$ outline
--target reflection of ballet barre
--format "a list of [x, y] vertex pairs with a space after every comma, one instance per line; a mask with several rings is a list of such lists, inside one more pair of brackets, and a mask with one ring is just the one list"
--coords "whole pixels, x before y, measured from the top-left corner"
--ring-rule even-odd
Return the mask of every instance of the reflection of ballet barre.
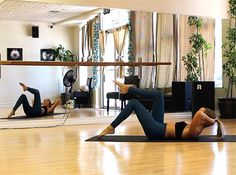
[[[138, 73], [140, 80], [142, 77], [142, 68], [143, 67], [139, 66], [138, 71], [139, 75]], [[139, 63], [142, 63], [142, 57], [139, 57], [138, 60]]]
[[29, 66], [129, 66], [133, 67], [138, 66], [152, 66], [167, 65], [171, 65], [171, 62], [84, 62], [68, 61], [64, 62], [56, 61], [49, 61], [45, 62], [39, 61], [0, 61], [0, 65], [10, 65]]

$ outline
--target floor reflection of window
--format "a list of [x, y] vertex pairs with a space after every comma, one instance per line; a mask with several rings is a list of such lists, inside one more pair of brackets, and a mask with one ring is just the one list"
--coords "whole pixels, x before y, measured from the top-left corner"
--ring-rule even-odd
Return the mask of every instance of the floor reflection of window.
[[217, 175], [226, 175], [228, 174], [227, 169], [228, 162], [227, 161], [226, 148], [223, 142], [223, 144], [214, 143], [212, 147], [213, 147], [213, 151], [215, 156], [214, 159], [212, 171], [212, 174]]

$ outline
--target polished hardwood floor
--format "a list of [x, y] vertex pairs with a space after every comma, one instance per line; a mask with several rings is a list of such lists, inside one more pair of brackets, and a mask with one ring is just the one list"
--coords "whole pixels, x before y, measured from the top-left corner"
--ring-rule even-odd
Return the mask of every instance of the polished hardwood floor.
[[[195, 142], [191, 143], [181, 142], [141, 143], [93, 142], [85, 142], [86, 139], [95, 135], [103, 129], [109, 123], [87, 124], [71, 126], [64, 126], [49, 128], [19, 129], [9, 129], [0, 131], [0, 175], [76, 175], [80, 174], [85, 175], [106, 175], [127, 174], [134, 175], [143, 174], [147, 175], [152, 174], [176, 174], [180, 175], [191, 174], [212, 174], [227, 175], [236, 173], [236, 143], [228, 143], [224, 142], [212, 143], [201, 143]], [[116, 134], [125, 135], [125, 134], [140, 135], [144, 134], [135, 116], [132, 116], [133, 120], [126, 121], [116, 128]], [[79, 118], [77, 119], [88, 117], [107, 117], [106, 110], [90, 109], [76, 109], [70, 117]], [[191, 121], [190, 113], [166, 113], [166, 121]], [[223, 120], [226, 134], [236, 134], [236, 120]], [[216, 133], [216, 126], [204, 130], [203, 134], [212, 134]], [[109, 116], [114, 118], [117, 113], [115, 111], [111, 111]], [[1, 109], [2, 113], [7, 113]]]

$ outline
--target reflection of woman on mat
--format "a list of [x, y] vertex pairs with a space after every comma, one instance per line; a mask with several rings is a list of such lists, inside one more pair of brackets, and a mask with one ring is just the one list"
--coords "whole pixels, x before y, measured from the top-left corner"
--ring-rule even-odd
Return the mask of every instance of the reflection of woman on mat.
[[121, 93], [125, 94], [129, 92], [130, 93], [142, 96], [148, 98], [153, 99], [153, 106], [151, 114], [147, 110], [140, 102], [135, 99], [131, 100], [127, 105], [120, 113], [115, 120], [98, 135], [98, 137], [106, 136], [104, 135], [109, 134], [113, 134], [117, 126], [127, 118], [128, 118], [133, 111], [135, 112], [140, 123], [147, 137], [151, 139], [166, 138], [189, 139], [200, 135], [204, 128], [214, 125], [216, 123], [218, 124], [217, 135], [218, 139], [219, 138], [223, 137], [223, 124], [218, 120], [216, 118], [215, 112], [207, 108], [202, 108], [198, 111], [197, 111], [192, 120], [191, 125], [184, 122], [168, 123], [163, 123], [164, 113], [164, 101], [163, 94], [158, 91], [153, 91], [135, 88], [125, 84], [115, 81], [115, 84], [119, 86]]
[[34, 99], [33, 106], [30, 105], [25, 94], [23, 94], [20, 96], [12, 110], [8, 116], [8, 118], [13, 117], [11, 116], [15, 115], [15, 112], [21, 104], [23, 105], [23, 109], [25, 113], [28, 117], [36, 117], [46, 115], [54, 112], [54, 110], [60, 102], [59, 99], [55, 100], [55, 102], [53, 103], [47, 98], [44, 99], [41, 106], [41, 99], [39, 90], [31, 88], [27, 86], [22, 83], [19, 84], [23, 87], [23, 90], [26, 91], [26, 90], [34, 94]]

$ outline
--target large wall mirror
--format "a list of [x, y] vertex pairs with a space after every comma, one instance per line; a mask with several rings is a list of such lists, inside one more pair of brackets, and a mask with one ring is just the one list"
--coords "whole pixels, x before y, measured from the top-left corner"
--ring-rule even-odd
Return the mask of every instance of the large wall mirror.
[[[98, 56], [96, 61], [114, 61], [118, 60], [127, 61], [137, 61], [140, 59], [143, 61], [167, 61], [173, 64], [169, 66], [135, 68], [125, 67], [120, 68], [106, 67], [107, 68], [81, 67], [78, 71], [79, 79], [75, 87], [77, 89], [86, 82], [87, 77], [93, 77], [95, 80], [93, 85], [95, 90], [93, 97], [93, 106], [98, 107], [106, 107], [106, 92], [117, 91], [117, 88], [110, 81], [119, 78], [123, 82], [123, 76], [132, 73], [140, 76], [141, 81], [140, 86], [144, 88], [170, 88], [173, 80], [183, 81], [186, 75], [186, 71], [181, 60], [183, 56], [190, 51], [189, 38], [194, 31], [188, 24], [188, 19], [189, 15], [175, 14], [152, 9], [150, 5], [143, 6], [145, 10], [137, 10], [140, 5], [134, 6], [131, 11], [127, 10], [131, 2], [127, 2], [126, 10], [110, 8], [114, 6], [122, 8], [115, 2], [109, 6], [107, 3], [106, 9], [111, 9], [104, 14], [104, 8], [95, 1], [90, 3], [95, 6], [82, 7], [87, 9], [82, 13], [45, 24], [39, 22], [41, 18], [24, 21], [28, 24], [40, 24], [39, 39], [27, 38], [27, 43], [23, 36], [15, 41], [20, 45], [24, 41], [24, 49], [27, 59], [35, 58], [39, 56], [40, 52], [28, 52], [26, 48], [33, 45], [39, 50], [43, 47], [50, 47], [59, 43], [63, 40], [64, 44], [73, 50], [80, 59], [86, 61], [92, 59], [91, 56], [96, 51]], [[222, 73], [221, 69], [222, 63], [222, 51], [221, 47], [225, 37], [226, 31], [229, 25], [229, 20], [217, 17], [213, 17], [216, 12], [211, 12], [210, 17], [202, 17], [207, 15], [205, 13], [199, 17], [204, 21], [201, 30], [203, 36], [212, 46], [207, 55], [205, 72], [206, 80], [215, 80], [217, 87], [222, 87]], [[46, 87], [50, 92], [43, 91], [43, 94], [53, 97], [60, 92], [64, 91], [62, 85], [62, 81], [61, 70], [57, 70], [49, 68], [43, 68], [44, 70], [39, 72], [36, 77], [43, 82], [34, 82], [35, 77], [31, 77], [26, 73], [31, 70], [19, 68], [15, 81], [21, 81], [32, 82], [43, 89]], [[8, 15], [1, 15], [1, 22], [4, 27], [0, 30], [2, 35], [6, 35], [11, 30], [20, 37], [19, 31], [25, 30], [17, 26], [23, 25], [19, 21], [20, 19], [14, 18], [17, 22], [13, 23], [11, 18], [14, 14], [13, 12]], [[1, 104], [11, 104], [18, 95], [15, 91], [12, 98], [6, 96], [7, 88], [2, 88], [1, 98]], [[61, 9], [66, 14], [67, 6], [69, 10], [72, 4], [79, 6], [75, 2], [69, 1], [49, 1], [56, 4], [61, 3], [66, 5]], [[0, 83], [7, 83], [12, 86], [16, 86], [15, 82], [8, 81], [13, 75], [9, 73], [2, 78]], [[6, 8], [10, 3], [16, 7], [20, 1], [1, 1], [0, 9]], [[0, 47], [2, 58], [7, 47], [13, 43], [13, 37], [11, 41], [5, 39], [5, 44]], [[44, 20], [53, 18], [53, 13], [58, 17], [61, 11], [51, 9], [50, 15], [44, 16]], [[45, 76], [38, 76], [45, 74], [42, 72], [61, 74], [57, 78], [53, 77], [53, 81]], [[88, 37], [88, 33], [95, 30], [96, 28], [96, 42], [93, 37]], [[111, 107], [119, 106], [120, 103], [111, 102]], [[51, 82], [57, 84], [55, 88], [50, 85]], [[89, 2], [81, 1], [82, 6]], [[47, 1], [40, 1], [41, 6]], [[13, 31], [11, 27], [12, 23], [15, 26]], [[3, 3], [7, 3], [5, 7], [1, 6]], [[42, 38], [45, 32], [47, 37]], [[9, 66], [7, 72], [11, 72]], [[31, 3], [39, 1], [28, 1]], [[61, 28], [67, 26], [68, 29]], [[23, 80], [19, 75], [23, 75]], [[221, 9], [223, 12], [223, 5]], [[100, 15], [97, 15], [99, 11]]]

